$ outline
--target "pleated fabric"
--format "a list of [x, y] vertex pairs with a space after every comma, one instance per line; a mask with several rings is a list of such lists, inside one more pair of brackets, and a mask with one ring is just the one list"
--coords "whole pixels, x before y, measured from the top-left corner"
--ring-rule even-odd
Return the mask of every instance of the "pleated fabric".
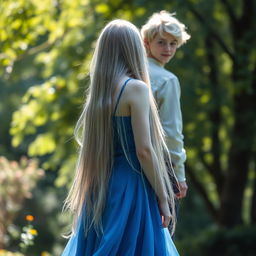
[[[85, 211], [81, 215], [75, 232], [68, 242], [61, 256], [177, 256], [179, 255], [169, 233], [168, 229], [162, 227], [160, 215], [156, 196], [151, 186], [144, 175], [137, 157], [134, 140], [131, 122], [131, 117], [123, 117], [113, 116], [114, 146], [114, 162], [111, 175], [108, 186], [106, 204], [102, 217], [103, 233], [97, 233], [93, 226], [85, 236], [85, 224], [88, 220]], [[124, 88], [128, 81], [127, 80], [119, 96], [118, 101]]]

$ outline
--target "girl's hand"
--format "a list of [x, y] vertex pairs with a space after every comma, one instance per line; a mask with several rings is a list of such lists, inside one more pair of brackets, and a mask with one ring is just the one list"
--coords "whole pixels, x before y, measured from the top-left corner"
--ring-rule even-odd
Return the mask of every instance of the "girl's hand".
[[163, 201], [159, 201], [158, 204], [159, 208], [162, 221], [162, 225], [164, 229], [165, 228], [169, 226], [172, 216], [170, 212], [169, 205], [167, 200]]

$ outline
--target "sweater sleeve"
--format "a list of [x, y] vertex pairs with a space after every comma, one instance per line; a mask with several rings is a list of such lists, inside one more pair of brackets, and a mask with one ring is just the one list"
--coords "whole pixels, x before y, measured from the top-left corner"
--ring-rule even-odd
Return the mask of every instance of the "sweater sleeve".
[[186, 152], [185, 152], [183, 139], [184, 137], [182, 133], [182, 116], [180, 104], [180, 85], [177, 77], [172, 77], [164, 81], [161, 87], [158, 88], [156, 99], [158, 105], [160, 118], [163, 128], [165, 132], [167, 145], [169, 150], [174, 167], [175, 173], [178, 181], [186, 181], [184, 163], [186, 159]]

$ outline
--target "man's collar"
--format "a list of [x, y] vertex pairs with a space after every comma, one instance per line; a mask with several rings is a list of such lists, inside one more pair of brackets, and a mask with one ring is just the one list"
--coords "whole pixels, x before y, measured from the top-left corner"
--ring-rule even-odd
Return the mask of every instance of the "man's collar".
[[149, 62], [152, 62], [161, 67], [163, 67], [158, 61], [153, 58], [149, 57], [148, 58]]

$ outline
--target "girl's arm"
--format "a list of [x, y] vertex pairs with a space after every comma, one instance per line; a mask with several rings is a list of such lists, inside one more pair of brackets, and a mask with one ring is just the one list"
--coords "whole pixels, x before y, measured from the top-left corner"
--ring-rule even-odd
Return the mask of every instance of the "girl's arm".
[[151, 140], [150, 131], [149, 114], [150, 110], [149, 97], [149, 88], [143, 82], [136, 80], [132, 80], [127, 91], [128, 102], [130, 106], [131, 114], [132, 125], [134, 136], [135, 143], [136, 147], [136, 152], [140, 163], [144, 173], [150, 183], [156, 194], [158, 199], [159, 203], [160, 212], [163, 218], [163, 225], [165, 228], [169, 224], [171, 217], [170, 210], [169, 210], [166, 192], [164, 190], [162, 182], [159, 176], [157, 175], [155, 167], [157, 166], [157, 158], [152, 145]]

